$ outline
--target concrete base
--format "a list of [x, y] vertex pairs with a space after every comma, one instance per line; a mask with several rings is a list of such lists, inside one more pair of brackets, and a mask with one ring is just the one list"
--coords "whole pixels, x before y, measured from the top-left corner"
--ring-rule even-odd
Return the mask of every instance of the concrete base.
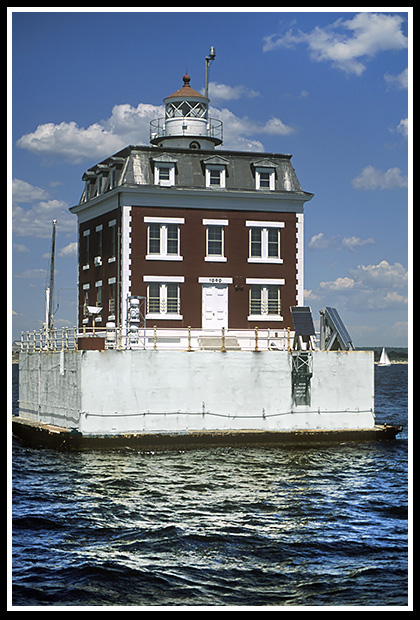
[[255, 446], [270, 447], [309, 447], [356, 442], [394, 440], [403, 427], [383, 425], [367, 429], [353, 429], [326, 431], [322, 430], [302, 431], [214, 431], [188, 432], [177, 434], [167, 434], [161, 433], [90, 436], [84, 436], [77, 432], [71, 432], [65, 429], [16, 417], [12, 423], [13, 434], [26, 445], [68, 451], [97, 450], [107, 450], [129, 448], [142, 451], [179, 450], [219, 447], [251, 447]]
[[295, 355], [286, 351], [227, 351], [199, 351], [107, 350], [103, 351], [86, 350], [53, 352], [22, 352], [20, 356], [19, 400], [20, 417], [80, 433], [84, 436], [119, 436], [129, 434], [157, 434], [174, 435], [192, 432], [262, 432], [369, 429], [374, 428], [374, 374], [373, 353], [360, 351], [338, 352], [316, 351], [311, 353], [307, 387], [292, 382]]

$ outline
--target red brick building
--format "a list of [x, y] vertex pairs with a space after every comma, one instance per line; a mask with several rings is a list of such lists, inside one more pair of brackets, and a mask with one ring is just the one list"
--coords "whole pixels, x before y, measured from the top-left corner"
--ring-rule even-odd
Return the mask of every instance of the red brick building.
[[78, 319], [79, 327], [112, 323], [126, 329], [129, 305], [133, 298], [142, 298], [147, 327], [183, 329], [190, 327], [200, 330], [240, 330], [293, 328], [290, 306], [303, 305], [303, 206], [313, 195], [303, 191], [292, 166], [291, 155], [221, 150], [223, 126], [220, 121], [208, 118], [208, 99], [190, 87], [190, 77], [185, 75], [183, 87], [165, 99], [165, 117], [151, 122], [151, 146], [129, 146], [86, 171], [83, 177], [85, 188], [79, 203], [70, 210], [77, 215], [79, 224]]

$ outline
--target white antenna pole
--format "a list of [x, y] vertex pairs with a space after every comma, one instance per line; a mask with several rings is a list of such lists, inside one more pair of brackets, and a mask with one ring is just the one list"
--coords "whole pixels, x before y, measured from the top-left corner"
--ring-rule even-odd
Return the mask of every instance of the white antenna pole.
[[205, 97], [208, 98], [208, 83], [209, 69], [210, 61], [211, 63], [214, 59], [216, 55], [214, 46], [210, 46], [209, 54], [210, 55], [205, 58]]
[[51, 256], [50, 265], [51, 263], [50, 272], [50, 284], [47, 295], [48, 303], [47, 326], [47, 330], [52, 330], [53, 326], [53, 313], [52, 309], [53, 299], [54, 277], [55, 248], [56, 226], [56, 220], [53, 220], [52, 225], [53, 225], [52, 236], [52, 243]]

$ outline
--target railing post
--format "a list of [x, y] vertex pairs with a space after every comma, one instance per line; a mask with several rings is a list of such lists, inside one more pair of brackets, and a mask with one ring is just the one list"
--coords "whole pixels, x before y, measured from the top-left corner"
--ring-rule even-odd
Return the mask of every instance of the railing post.
[[188, 349], [187, 349], [190, 353], [191, 349], [191, 326], [188, 326]]
[[153, 347], [155, 351], [157, 348], [157, 328], [155, 324], [153, 327], [154, 332], [153, 339]]
[[221, 343], [222, 344], [221, 348], [221, 352], [226, 352], [225, 343], [225, 329], [223, 326], [222, 330], [222, 334]]
[[259, 328], [257, 327], [255, 327], [255, 346], [254, 351], [258, 351], [258, 332]]

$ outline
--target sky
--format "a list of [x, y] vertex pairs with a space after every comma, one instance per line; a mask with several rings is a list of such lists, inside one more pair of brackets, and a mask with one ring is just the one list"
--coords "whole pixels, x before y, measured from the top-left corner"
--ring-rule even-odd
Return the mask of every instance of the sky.
[[212, 45], [217, 55], [210, 67], [210, 115], [224, 122], [224, 148], [293, 154], [292, 162], [303, 189], [315, 195], [305, 207], [305, 304], [310, 306], [315, 321], [324, 305], [337, 308], [356, 346], [407, 346], [411, 328], [411, 171], [412, 135], [410, 129], [412, 106], [411, 79], [411, 7], [306, 11], [300, 8], [241, 11], [217, 8], [209, 12], [158, 11], [156, 7], [141, 10], [60, 8], [30, 9], [8, 7], [9, 66], [8, 71], [8, 203], [9, 299], [12, 340], [19, 339], [21, 331], [39, 329], [45, 319], [45, 289], [49, 280], [52, 220], [57, 219], [55, 274], [55, 324], [58, 328], [76, 325], [77, 219], [68, 209], [78, 203], [83, 190], [82, 176], [85, 170], [129, 144], [149, 144], [149, 120], [163, 116], [163, 99], [182, 86], [182, 76], [188, 71], [193, 89], [203, 91], [205, 60]]

